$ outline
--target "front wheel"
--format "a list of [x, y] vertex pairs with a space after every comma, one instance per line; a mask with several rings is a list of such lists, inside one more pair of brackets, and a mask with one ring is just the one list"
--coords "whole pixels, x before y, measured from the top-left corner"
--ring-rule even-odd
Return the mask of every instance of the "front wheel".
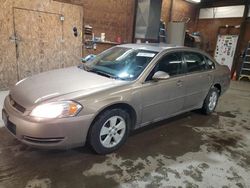
[[130, 123], [130, 118], [129, 114], [125, 111], [121, 109], [113, 109], [104, 112], [98, 116], [96, 120], [91, 128], [89, 135], [89, 141], [91, 146], [97, 154], [105, 154], [110, 153], [116, 150], [122, 146], [125, 142], [128, 136]]
[[212, 87], [209, 92], [204, 101], [202, 109], [202, 112], [207, 115], [211, 114], [215, 109], [217, 105], [219, 96], [219, 90], [216, 88]]

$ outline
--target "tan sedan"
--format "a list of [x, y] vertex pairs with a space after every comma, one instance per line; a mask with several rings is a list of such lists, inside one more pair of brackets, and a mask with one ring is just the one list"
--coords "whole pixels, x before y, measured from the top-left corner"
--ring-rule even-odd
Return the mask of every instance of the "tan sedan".
[[159, 44], [127, 44], [114, 47], [88, 59], [81, 65], [77, 67], [72, 67], [45, 72], [20, 81], [10, 90], [10, 94], [6, 97], [2, 113], [5, 124], [10, 133], [24, 143], [35, 147], [48, 148], [69, 148], [81, 146], [88, 142], [97, 153], [103, 154], [112, 152], [120, 147], [126, 140], [130, 131], [149, 124], [195, 109], [201, 109], [206, 115], [214, 111], [220, 95], [224, 93], [229, 86], [230, 80], [230, 73], [228, 67], [217, 64], [214, 59], [205, 53], [195, 49]]

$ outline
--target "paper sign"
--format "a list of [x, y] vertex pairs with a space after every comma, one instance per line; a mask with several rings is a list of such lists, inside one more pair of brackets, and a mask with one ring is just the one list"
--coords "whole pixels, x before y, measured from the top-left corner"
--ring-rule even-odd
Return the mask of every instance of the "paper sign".
[[137, 56], [142, 57], [151, 57], [151, 58], [155, 56], [155, 54], [153, 53], [143, 53], [141, 52], [137, 54]]

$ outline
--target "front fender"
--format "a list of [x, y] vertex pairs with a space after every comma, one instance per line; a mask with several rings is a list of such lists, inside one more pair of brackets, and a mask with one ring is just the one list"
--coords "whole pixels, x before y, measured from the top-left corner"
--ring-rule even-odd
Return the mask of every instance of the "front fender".
[[94, 95], [85, 99], [81, 100], [80, 102], [83, 106], [83, 110], [78, 114], [80, 115], [93, 114], [94, 118], [98, 116], [102, 111], [111, 106], [119, 104], [125, 104], [130, 106], [134, 110], [136, 115], [136, 119], [135, 126], [139, 124], [140, 124], [141, 120], [142, 106], [142, 102], [141, 91], [136, 89], [131, 89], [127, 90], [121, 90], [117, 92], [103, 92], [102, 94]]

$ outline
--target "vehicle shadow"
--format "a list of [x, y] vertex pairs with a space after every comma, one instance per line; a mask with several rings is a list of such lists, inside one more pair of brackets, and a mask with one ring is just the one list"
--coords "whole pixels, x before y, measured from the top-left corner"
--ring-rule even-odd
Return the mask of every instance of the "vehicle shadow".
[[121, 149], [116, 152], [123, 157], [132, 158], [151, 156], [154, 156], [160, 154], [166, 155], [173, 158], [183, 155], [188, 152], [192, 152], [199, 151], [202, 144], [204, 144], [201, 134], [192, 128], [199, 127], [209, 127], [219, 121], [218, 115], [205, 116], [198, 111], [193, 111], [191, 112], [185, 113], [178, 116], [154, 123], [144, 127], [140, 128], [132, 133], [125, 144]]

